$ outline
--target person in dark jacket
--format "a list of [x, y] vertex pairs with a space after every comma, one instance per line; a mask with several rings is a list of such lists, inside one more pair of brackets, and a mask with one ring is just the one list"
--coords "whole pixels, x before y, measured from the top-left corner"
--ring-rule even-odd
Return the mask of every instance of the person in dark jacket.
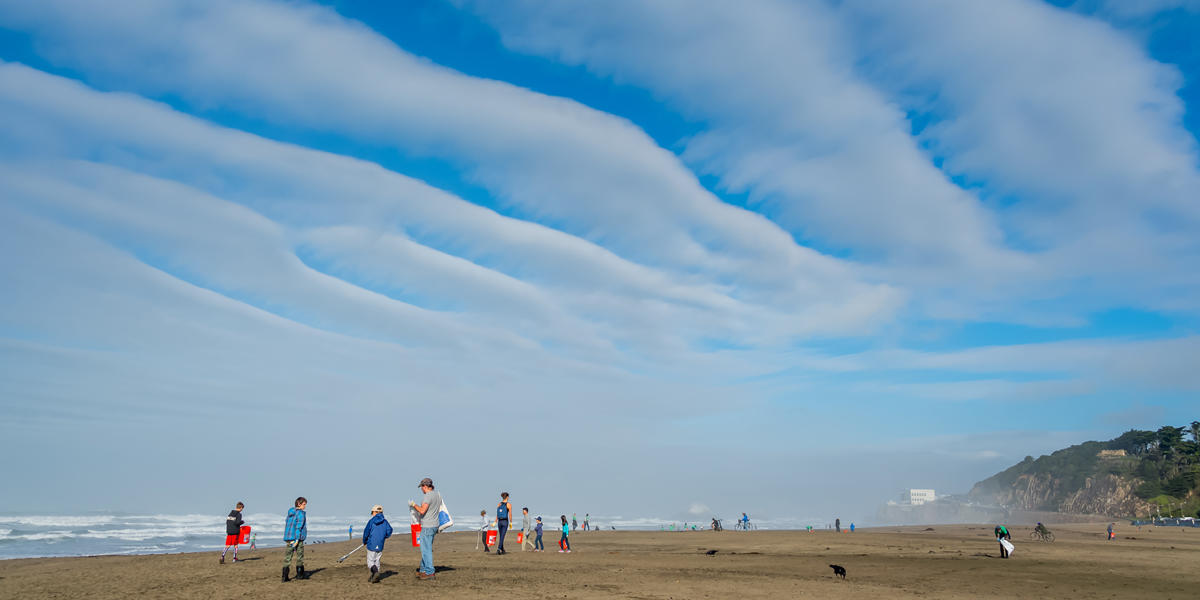
[[285, 523], [284, 540], [286, 544], [282, 574], [282, 582], [289, 582], [289, 568], [294, 555], [296, 559], [296, 579], [306, 579], [303, 565], [304, 555], [304, 544], [307, 534], [306, 509], [307, 501], [305, 497], [299, 497], [295, 500], [294, 507], [289, 509]]
[[498, 534], [497, 555], [507, 554], [504, 546], [506, 533], [509, 527], [512, 510], [508, 492], [501, 492], [501, 500], [498, 505], [496, 511], [497, 528]]
[[367, 551], [367, 565], [371, 571], [367, 581], [377, 583], [380, 578], [380, 563], [385, 541], [393, 533], [393, 528], [383, 515], [383, 507], [377, 504], [372, 508], [371, 517], [363, 529], [362, 541]]
[[220, 559], [220, 564], [224, 564], [226, 554], [231, 546], [234, 552], [232, 562], [237, 563], [238, 546], [240, 538], [240, 528], [244, 523], [241, 512], [244, 508], [243, 502], [237, 502], [235, 509], [232, 510], [227, 517], [227, 522], [225, 546]]

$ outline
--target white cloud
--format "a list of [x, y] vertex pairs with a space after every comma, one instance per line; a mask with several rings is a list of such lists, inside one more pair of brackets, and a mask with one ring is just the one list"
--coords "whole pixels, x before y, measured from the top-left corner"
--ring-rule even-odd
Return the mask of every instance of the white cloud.
[[[228, 106], [288, 125], [338, 133], [368, 142], [447, 158], [464, 165], [501, 200], [521, 206], [525, 212], [566, 232], [600, 243], [623, 257], [655, 267], [690, 273], [701, 272], [721, 283], [781, 306], [792, 306], [831, 296], [844, 296], [864, 290], [852, 266], [795, 244], [789, 235], [759, 215], [724, 204], [709, 194], [677, 159], [628, 122], [567, 100], [534, 93], [505, 83], [466, 77], [404, 52], [380, 36], [321, 7], [264, 2], [167, 4], [131, 1], [125, 11], [78, 5], [67, 11], [51, 2], [10, 6], [0, 16], [55, 41], [54, 56], [82, 66], [107, 84], [141, 92], [180, 94], [196, 103]], [[868, 285], [867, 294], [879, 294], [879, 289]]]
[[[706, 125], [684, 157], [719, 175], [732, 190], [747, 190], [791, 230], [879, 265], [872, 278], [907, 288], [921, 313], [941, 320], [1001, 320], [1033, 324], [1080, 324], [1079, 315], [1120, 305], [1193, 312], [1200, 297], [1200, 280], [1187, 265], [1200, 260], [1196, 140], [1182, 127], [1178, 72], [1152, 60], [1128, 38], [1102, 24], [1034, 1], [967, 3], [931, 0], [905, 3], [624, 3], [618, 11], [611, 2], [559, 4], [531, 1], [517, 4], [467, 3], [497, 27], [509, 47], [585, 66], [600, 75], [643, 86]], [[909, 114], [933, 121], [913, 139]], [[970, 191], [951, 183], [950, 175], [965, 177]], [[936, 167], [930, 152], [945, 161]]]

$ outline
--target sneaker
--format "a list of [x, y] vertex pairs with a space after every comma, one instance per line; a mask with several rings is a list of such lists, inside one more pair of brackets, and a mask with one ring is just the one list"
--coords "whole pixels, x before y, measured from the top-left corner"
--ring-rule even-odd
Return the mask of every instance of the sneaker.
[[571, 553], [571, 550], [566, 550], [566, 553]]
[[239, 562], [237, 557], [234, 557], [231, 562], [234, 563], [235, 563]]
[[565, 551], [560, 549], [558, 552], [560, 553], [564, 553]]
[[426, 574], [420, 571], [417, 575], [418, 579], [426, 580], [430, 580], [435, 578], [435, 574]]

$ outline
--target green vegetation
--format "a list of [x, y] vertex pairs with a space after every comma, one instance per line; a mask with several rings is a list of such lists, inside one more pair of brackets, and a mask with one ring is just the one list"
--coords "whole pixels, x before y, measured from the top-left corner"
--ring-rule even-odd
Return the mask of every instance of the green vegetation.
[[1088, 441], [1035, 459], [1029, 455], [1021, 462], [977, 484], [970, 494], [974, 497], [1004, 495], [1024, 475], [1047, 481], [1046, 499], [1038, 509], [1055, 511], [1067, 497], [1084, 487], [1090, 477], [1113, 475], [1136, 483], [1134, 492], [1139, 498], [1160, 506], [1161, 514], [1179, 513], [1200, 515], [1200, 421], [1192, 421], [1188, 427], [1165, 426], [1156, 431], [1131, 430], [1112, 440], [1105, 442]]

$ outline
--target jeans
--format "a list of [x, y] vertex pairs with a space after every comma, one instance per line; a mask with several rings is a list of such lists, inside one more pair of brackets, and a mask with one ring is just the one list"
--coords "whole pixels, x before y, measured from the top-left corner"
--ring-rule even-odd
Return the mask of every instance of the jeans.
[[536, 534], [535, 550], [544, 550], [544, 547], [541, 533]]
[[428, 575], [433, 575], [435, 572], [433, 558], [433, 544], [434, 538], [437, 533], [436, 526], [428, 528], [422, 527], [420, 534], [420, 548], [421, 554], [420, 571]]
[[508, 528], [509, 522], [507, 519], [498, 519], [498, 541], [497, 546], [499, 552], [505, 552], [504, 543], [506, 532]]
[[568, 536], [564, 534], [560, 539], [559, 545], [561, 550], [570, 551], [570, 546]]

